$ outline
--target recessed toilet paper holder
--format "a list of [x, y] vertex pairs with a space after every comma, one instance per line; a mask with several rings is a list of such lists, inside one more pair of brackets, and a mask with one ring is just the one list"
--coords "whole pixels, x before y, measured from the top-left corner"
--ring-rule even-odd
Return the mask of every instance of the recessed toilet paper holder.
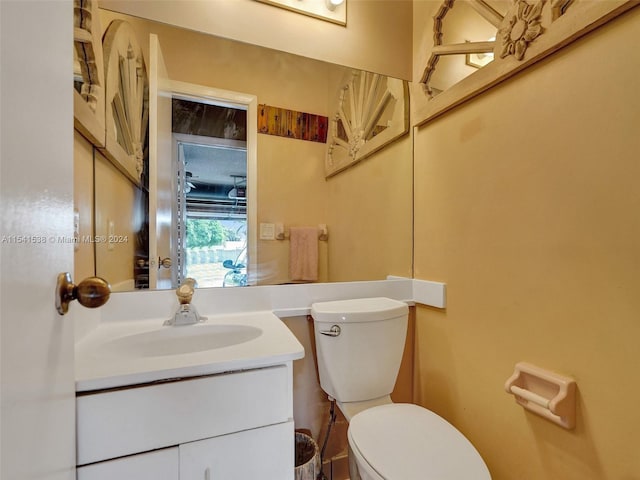
[[505, 390], [509, 393], [514, 395], [517, 403], [527, 409], [567, 429], [575, 428], [576, 401], [575, 397], [576, 383], [573, 378], [555, 373], [525, 362], [520, 362], [515, 365], [514, 374], [505, 382]]

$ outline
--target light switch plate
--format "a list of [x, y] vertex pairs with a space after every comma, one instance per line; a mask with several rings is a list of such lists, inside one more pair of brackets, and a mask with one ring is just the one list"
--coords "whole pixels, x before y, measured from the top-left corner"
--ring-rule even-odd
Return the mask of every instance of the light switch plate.
[[263, 240], [274, 240], [275, 238], [275, 225], [272, 223], [260, 223], [260, 239]]

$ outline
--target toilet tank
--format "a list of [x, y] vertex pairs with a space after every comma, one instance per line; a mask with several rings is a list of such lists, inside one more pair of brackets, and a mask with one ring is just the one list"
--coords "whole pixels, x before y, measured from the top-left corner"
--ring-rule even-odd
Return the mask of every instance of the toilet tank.
[[[408, 317], [408, 307], [404, 302], [380, 297], [313, 303], [311, 309], [311, 314], [314, 320], [314, 328], [317, 360], [321, 386], [326, 393], [340, 402], [356, 402], [370, 400], [390, 394], [394, 387], [402, 358], [406, 337]], [[339, 328], [339, 335], [331, 336], [332, 331], [338, 331], [334, 326]]]

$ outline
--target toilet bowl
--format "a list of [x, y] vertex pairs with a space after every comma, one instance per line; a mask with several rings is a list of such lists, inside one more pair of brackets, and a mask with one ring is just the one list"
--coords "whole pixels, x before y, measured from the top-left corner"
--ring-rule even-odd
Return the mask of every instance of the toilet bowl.
[[390, 404], [368, 409], [354, 416], [349, 424], [348, 435], [350, 453], [354, 458], [358, 473], [353, 473], [350, 480], [357, 480], [357, 474], [363, 480], [487, 480], [491, 478], [484, 462], [472, 444], [456, 429], [441, 417], [426, 409], [412, 404]]
[[397, 377], [405, 342], [409, 310], [405, 303], [386, 298], [365, 298], [361, 299], [314, 303], [311, 309], [313, 319], [320, 383], [324, 391], [334, 399], [348, 421], [349, 461], [351, 480], [492, 480], [483, 460], [469, 440], [443, 418], [420, 406], [406, 403], [393, 404], [390, 397]]

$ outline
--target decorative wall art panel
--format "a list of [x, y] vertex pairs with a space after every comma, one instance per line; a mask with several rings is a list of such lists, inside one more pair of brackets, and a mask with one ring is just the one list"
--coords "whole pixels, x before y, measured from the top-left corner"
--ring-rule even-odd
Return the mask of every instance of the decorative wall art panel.
[[97, 0], [74, 0], [74, 127], [114, 165], [128, 178], [136, 184], [143, 185], [147, 159], [145, 153], [148, 129], [148, 78], [142, 50], [129, 23], [121, 20], [112, 21], [103, 36]]
[[87, 0], [74, 0], [74, 127], [93, 144], [99, 147], [105, 147], [105, 94], [103, 52], [101, 37], [101, 31], [97, 1]]
[[409, 118], [408, 103], [408, 86], [406, 81], [364, 71], [353, 70], [346, 73], [336, 97], [335, 113], [330, 122], [325, 171], [327, 177], [332, 176], [372, 154], [408, 132]]
[[[430, 32], [425, 31], [423, 66], [425, 65], [420, 81], [412, 85], [412, 123], [417, 126], [435, 118], [521, 71], [632, 8], [640, 5], [640, 0], [513, 0], [504, 11], [500, 9], [505, 3], [498, 0], [444, 0], [439, 7], [430, 26]], [[468, 42], [450, 43], [446, 41], [448, 20], [452, 21], [451, 27], [458, 29], [460, 19], [453, 16], [453, 11], [459, 12], [463, 5], [471, 11], [474, 16], [493, 27], [494, 36], [490, 38], [473, 38]], [[473, 73], [443, 89], [433, 84], [435, 69], [441, 74], [443, 59], [458, 56], [462, 65], [480, 55], [489, 62], [485, 65], [480, 62], [474, 62]], [[471, 32], [475, 19], [469, 19], [468, 26]], [[426, 37], [432, 35], [431, 41]]]
[[106, 80], [106, 146], [103, 151], [106, 157], [129, 178], [136, 183], [140, 183], [145, 169], [145, 146], [148, 129], [148, 77], [142, 51], [131, 25], [125, 21], [115, 20], [109, 26], [104, 35], [103, 45], [106, 64], [105, 76]]
[[258, 133], [322, 143], [326, 143], [327, 139], [328, 118], [324, 116], [285, 109], [261, 104], [258, 109]]

